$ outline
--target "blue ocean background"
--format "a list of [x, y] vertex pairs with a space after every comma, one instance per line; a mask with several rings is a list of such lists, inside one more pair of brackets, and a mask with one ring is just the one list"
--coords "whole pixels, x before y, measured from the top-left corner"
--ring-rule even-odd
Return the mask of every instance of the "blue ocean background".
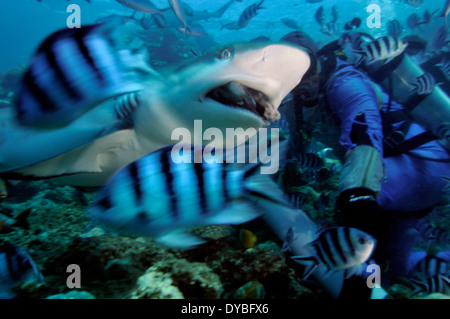
[[[343, 25], [355, 17], [361, 18], [362, 24], [358, 31], [368, 33], [375, 37], [386, 35], [388, 21], [394, 19], [399, 20], [405, 28], [403, 36], [414, 34], [430, 39], [443, 23], [443, 18], [437, 19], [435, 14], [431, 22], [413, 31], [406, 27], [406, 20], [411, 14], [416, 13], [421, 17], [426, 9], [432, 12], [439, 9], [438, 14], [442, 12], [445, 0], [424, 1], [422, 5], [415, 7], [407, 3], [407, 0], [326, 0], [315, 3], [309, 3], [305, 0], [265, 0], [263, 4], [264, 9], [259, 11], [246, 27], [240, 30], [232, 30], [222, 29], [221, 23], [227, 23], [237, 21], [242, 12], [250, 5], [259, 1], [242, 0], [234, 2], [219, 19], [213, 18], [199, 23], [210, 37], [220, 44], [239, 41], [247, 41], [261, 35], [269, 37], [273, 40], [278, 40], [285, 34], [293, 30], [281, 23], [280, 19], [287, 18], [295, 20], [305, 33], [312, 37], [322, 45], [337, 39], [337, 36], [329, 36], [320, 32], [320, 28], [314, 17], [315, 13], [320, 6], [324, 6], [327, 20], [330, 19], [332, 5], [336, 5], [338, 10], [340, 30], [343, 31]], [[69, 4], [79, 4], [81, 9], [81, 25], [93, 24], [97, 19], [112, 14], [132, 15], [133, 10], [124, 7], [115, 0], [91, 0], [91, 4], [83, 0], [64, 1], [60, 0], [2, 0], [0, 14], [0, 45], [2, 49], [0, 55], [0, 73], [22, 64], [26, 64], [41, 41], [53, 31], [66, 27], [66, 20], [69, 15], [66, 11]], [[192, 9], [213, 11], [230, 0], [184, 0]], [[372, 4], [380, 5], [381, 11], [381, 28], [371, 28], [367, 27], [366, 21], [370, 14], [365, 9]], [[153, 0], [152, 2], [160, 9], [170, 7], [167, 0]], [[176, 27], [181, 23], [175, 19], [172, 11], [168, 9], [165, 13], [169, 22], [174, 22]], [[168, 30], [159, 30], [163, 34]], [[206, 40], [197, 38], [200, 42]], [[158, 42], [159, 38], [152, 41]]]

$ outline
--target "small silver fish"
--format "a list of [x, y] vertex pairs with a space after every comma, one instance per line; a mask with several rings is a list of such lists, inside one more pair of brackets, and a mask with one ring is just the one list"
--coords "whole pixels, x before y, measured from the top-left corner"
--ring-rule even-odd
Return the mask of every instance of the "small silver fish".
[[162, 12], [153, 5], [150, 1], [146, 0], [115, 0], [124, 6], [138, 11], [143, 13], [158, 14], [162, 14]]
[[172, 8], [174, 12], [177, 17], [182, 23], [185, 30], [189, 30], [189, 28], [187, 24], [183, 8], [181, 5], [179, 0], [169, 0], [170, 5]]
[[191, 26], [192, 27], [187, 28], [183, 27], [179, 27], [177, 28], [180, 32], [189, 36], [196, 37], [203, 37], [207, 35], [207, 33], [203, 31], [203, 30], [199, 28], [195, 28]]

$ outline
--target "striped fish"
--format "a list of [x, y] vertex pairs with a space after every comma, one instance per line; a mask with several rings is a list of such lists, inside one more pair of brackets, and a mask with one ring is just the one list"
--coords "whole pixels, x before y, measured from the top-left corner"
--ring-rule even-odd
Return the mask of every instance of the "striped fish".
[[400, 55], [404, 52], [408, 45], [406, 42], [399, 38], [394, 37], [390, 36], [384, 36], [363, 46], [362, 50], [362, 54], [363, 56], [358, 64], [364, 61], [365, 65], [370, 65], [376, 62], [381, 62], [388, 63], [395, 58]]
[[[202, 243], [200, 239], [179, 231], [184, 228], [212, 224], [240, 224], [258, 217], [260, 213], [254, 209], [255, 199], [264, 199], [290, 206], [263, 192], [261, 186], [266, 187], [264, 191], [270, 192], [271, 187], [276, 187], [272, 181], [264, 175], [259, 175], [259, 164], [241, 170], [231, 164], [212, 162], [204, 160], [196, 164], [193, 158], [198, 159], [199, 150], [178, 156], [176, 152], [172, 154], [173, 147], [169, 146], [148, 155], [132, 163], [121, 170], [103, 187], [94, 205], [88, 212], [94, 220], [114, 230], [127, 234], [153, 237], [159, 242], [168, 246], [186, 249]], [[251, 178], [258, 174], [257, 181]]]
[[242, 28], [246, 26], [247, 26], [251, 19], [253, 19], [257, 14], [257, 10], [262, 9], [261, 5], [264, 1], [265, 0], [261, 0], [258, 4], [253, 4], [249, 6], [244, 10], [239, 19], [237, 25]]
[[125, 93], [143, 89], [138, 71], [149, 72], [150, 68], [134, 54], [126, 50], [116, 51], [111, 41], [105, 34], [112, 32], [113, 24], [104, 24], [100, 25], [91, 25], [78, 29], [64, 29], [56, 32], [49, 36], [40, 46], [32, 59], [31, 64], [24, 74], [16, 103], [18, 121], [24, 125], [49, 128], [65, 126], [108, 98]]
[[15, 297], [14, 287], [21, 283], [34, 277], [40, 282], [43, 278], [35, 264], [27, 252], [14, 246], [8, 242], [3, 242], [0, 246], [0, 299], [7, 299]]
[[415, 272], [422, 274], [427, 278], [435, 276], [440, 274], [443, 275], [449, 275], [448, 271], [450, 270], [448, 266], [449, 262], [443, 259], [436, 256], [428, 255], [421, 259], [415, 267]]
[[404, 2], [412, 6], [417, 7], [423, 4], [424, 2], [424, 0], [404, 0]]
[[421, 292], [432, 293], [440, 293], [450, 295], [450, 277], [440, 274], [430, 277], [423, 281], [414, 279], [411, 280], [417, 288], [413, 293], [412, 296], [417, 294]]
[[160, 10], [156, 8], [154, 4], [147, 0], [115, 0], [124, 6], [143, 13], [156, 14], [162, 14], [161, 10]]
[[415, 93], [419, 95], [427, 95], [432, 93], [436, 85], [440, 85], [435, 83], [436, 82], [434, 78], [431, 74], [427, 72], [422, 75], [417, 77], [414, 82], [409, 83], [411, 87], [410, 94]]
[[327, 228], [320, 234], [316, 240], [308, 244], [313, 250], [314, 254], [310, 256], [293, 256], [291, 258], [300, 263], [307, 262], [312, 262], [313, 264], [305, 270], [304, 279], [306, 279], [313, 271], [319, 265], [325, 266], [329, 272], [339, 270], [346, 270], [346, 278], [348, 278], [358, 271], [362, 263], [366, 262], [372, 253], [376, 244], [376, 240], [370, 235], [358, 229], [345, 227]]
[[388, 21], [388, 32], [389, 36], [394, 37], [400, 37], [403, 32], [403, 27], [399, 21], [395, 19]]
[[324, 167], [325, 163], [324, 162], [317, 154], [313, 153], [302, 153], [300, 154], [295, 156], [297, 160], [297, 164], [301, 167], [309, 169], [317, 170], [323, 167]]

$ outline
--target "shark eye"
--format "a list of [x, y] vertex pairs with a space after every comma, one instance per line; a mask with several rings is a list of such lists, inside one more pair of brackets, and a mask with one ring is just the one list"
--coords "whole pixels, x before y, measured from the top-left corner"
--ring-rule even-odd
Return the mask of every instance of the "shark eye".
[[232, 57], [233, 55], [233, 50], [231, 48], [227, 48], [225, 49], [220, 52], [219, 51], [218, 58], [221, 59], [228, 59]]

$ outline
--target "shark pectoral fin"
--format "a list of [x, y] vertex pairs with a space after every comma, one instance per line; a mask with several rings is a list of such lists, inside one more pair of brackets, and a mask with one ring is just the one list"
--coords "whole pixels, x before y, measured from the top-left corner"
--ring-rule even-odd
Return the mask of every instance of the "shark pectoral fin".
[[179, 249], [184, 250], [191, 249], [201, 244], [205, 243], [205, 241], [193, 235], [189, 234], [185, 232], [171, 232], [156, 238], [156, 241], [162, 244], [171, 248]]
[[208, 218], [208, 223], [215, 224], [240, 224], [245, 223], [261, 216], [261, 213], [257, 212], [254, 206], [250, 203], [243, 200], [239, 200], [231, 203], [227, 208], [214, 216]]

